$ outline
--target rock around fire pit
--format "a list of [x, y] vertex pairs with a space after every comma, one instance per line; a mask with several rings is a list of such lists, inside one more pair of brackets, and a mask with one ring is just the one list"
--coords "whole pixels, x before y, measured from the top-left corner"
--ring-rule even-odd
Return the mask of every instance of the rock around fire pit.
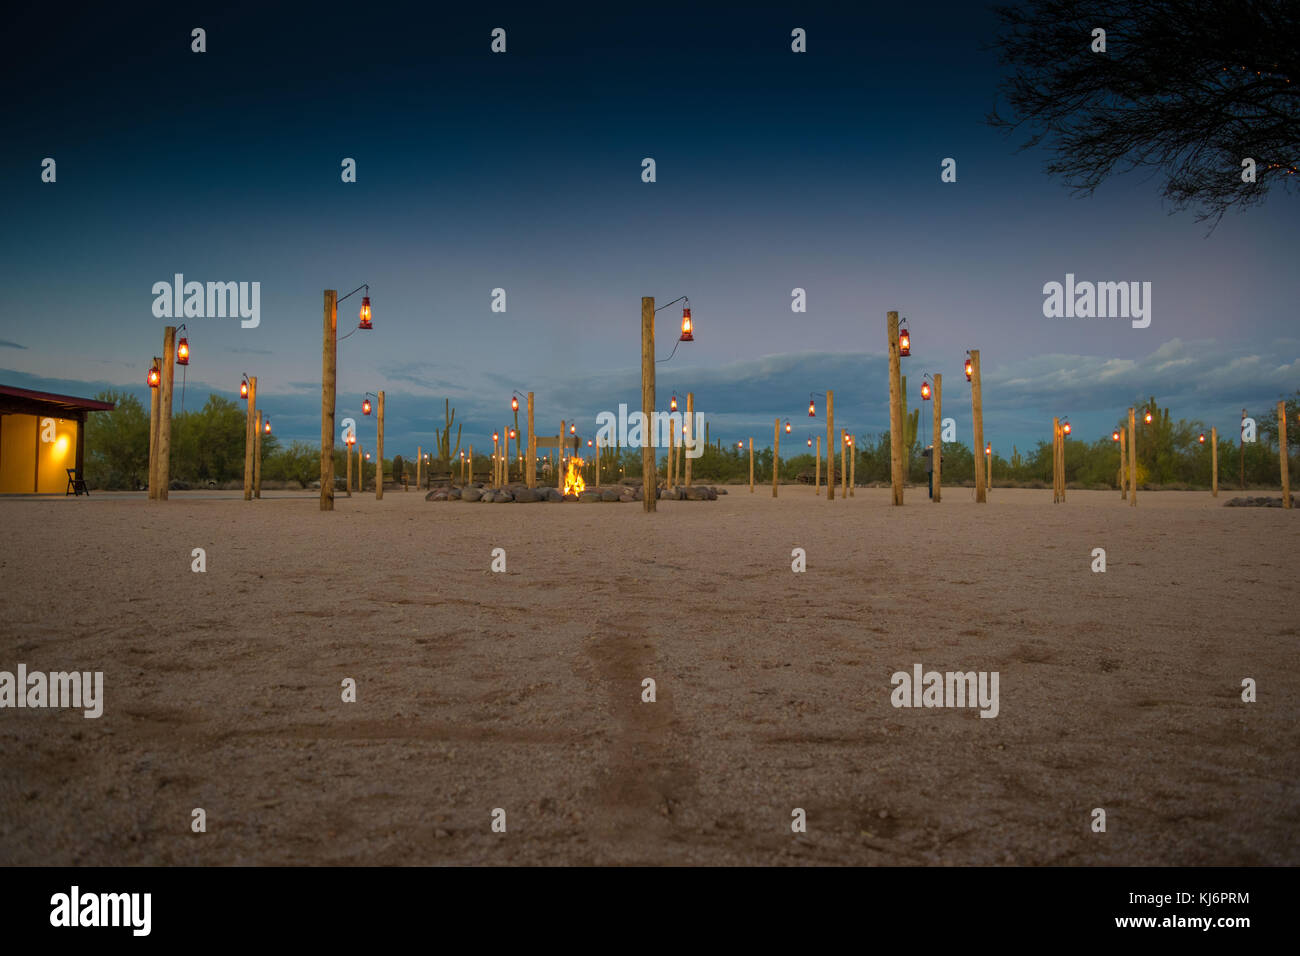
[[[593, 503], [642, 501], [642, 489], [639, 482], [629, 480], [620, 484], [586, 489], [577, 495], [565, 495], [555, 487], [529, 489], [525, 484], [515, 483], [499, 487], [488, 486], [481, 483], [432, 489], [426, 496], [426, 501], [452, 501], [497, 503], [568, 502]], [[727, 490], [703, 485], [693, 485], [688, 488], [680, 485], [672, 488], [661, 486], [656, 489], [657, 498], [664, 500], [716, 500], [719, 495], [725, 495]]]

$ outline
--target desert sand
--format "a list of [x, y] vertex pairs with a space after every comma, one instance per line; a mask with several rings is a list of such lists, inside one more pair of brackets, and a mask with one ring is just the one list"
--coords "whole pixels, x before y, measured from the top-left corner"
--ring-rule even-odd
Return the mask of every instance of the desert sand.
[[[163, 505], [128, 495], [0, 502], [0, 669], [103, 671], [106, 701], [99, 720], [68, 710], [0, 709], [0, 864], [1300, 864], [1300, 585], [1300, 511], [1227, 508], [1204, 492], [1141, 493], [1134, 509], [1115, 492], [1070, 491], [1066, 504], [1052, 505], [1050, 490], [993, 489], [982, 507], [967, 488], [948, 488], [940, 506], [910, 487], [905, 508], [889, 507], [887, 488], [828, 503], [806, 487], [733, 488], [716, 502], [662, 502], [652, 516], [639, 504], [428, 504], [417, 491], [339, 498], [334, 514], [321, 514], [315, 496], [271, 494], [261, 501], [180, 492]], [[928, 669], [1000, 672], [999, 716], [982, 720], [974, 709], [899, 709], [891, 706], [891, 673]], [[791, 573], [792, 548], [807, 549], [807, 573]], [[807, 811], [807, 834], [791, 833], [792, 809]], [[490, 572], [492, 548], [506, 549], [507, 572]], [[206, 548], [207, 572], [191, 572], [191, 550]], [[191, 832], [192, 809], [206, 810], [207, 833]], [[1091, 572], [1093, 548], [1106, 549], [1107, 572]], [[1258, 682], [1258, 702], [1241, 701], [1245, 677]], [[341, 701], [343, 679], [356, 679], [357, 702]], [[657, 681], [657, 702], [641, 702], [645, 677]], [[1107, 811], [1107, 832], [1089, 829], [1096, 807]], [[491, 832], [493, 809], [506, 810], [506, 833]]]

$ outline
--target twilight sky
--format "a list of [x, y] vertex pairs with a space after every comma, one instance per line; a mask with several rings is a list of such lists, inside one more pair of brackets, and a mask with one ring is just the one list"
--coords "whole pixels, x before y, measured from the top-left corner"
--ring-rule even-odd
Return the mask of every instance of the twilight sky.
[[[358, 416], [363, 392], [387, 390], [387, 454], [428, 447], [448, 396], [476, 449], [509, 420], [511, 389], [537, 392], [538, 432], [555, 432], [562, 417], [590, 437], [597, 411], [639, 405], [640, 296], [690, 297], [697, 339], [659, 369], [660, 406], [692, 389], [717, 438], [769, 444], [773, 418], [791, 419], [802, 451], [809, 391], [836, 391], [836, 424], [866, 435], [888, 427], [884, 312], [895, 308], [910, 320], [914, 354], [903, 362], [914, 406], [923, 371], [945, 375], [945, 412], [970, 444], [969, 390], [960, 371], [966, 348], [982, 349], [986, 434], [1002, 455], [1049, 438], [1052, 415], [1069, 415], [1078, 438], [1097, 438], [1146, 395], [1231, 434], [1243, 406], [1257, 415], [1300, 385], [1295, 199], [1275, 192], [1263, 207], [1229, 215], [1210, 236], [1189, 212], [1169, 214], [1157, 180], [1125, 175], [1083, 200], [1043, 173], [1044, 151], [1025, 153], [983, 121], [997, 101], [996, 20], [983, 4], [958, 2], [868, 9], [828, 4], [582, 5], [411, 6], [406, 12], [316, 5], [298, 14], [238, 3], [219, 13], [180, 4], [53, 16], [28, 6], [10, 23], [0, 155], [0, 383], [85, 395], [113, 386], [147, 397], [144, 375], [167, 323], [151, 314], [155, 281], [260, 281], [261, 326], [246, 330], [233, 318], [189, 319], [188, 408], [215, 391], [234, 397], [242, 371], [259, 377], [259, 399], [282, 439], [318, 441], [322, 289], [370, 285], [375, 328], [340, 343], [338, 417]], [[1042, 286], [1069, 273], [1081, 280], [1152, 282], [1151, 327], [1135, 330], [1126, 319], [1045, 319]], [[659, 355], [671, 351], [681, 311], [659, 313]], [[340, 329], [355, 326], [358, 295], [340, 307]], [[208, 53], [190, 53], [192, 27], [206, 28]], [[790, 52], [792, 28], [807, 29], [808, 54]], [[505, 55], [488, 51], [493, 27], [508, 31]], [[792, 288], [807, 289], [808, 313], [791, 313]], [[340, 182], [342, 158], [357, 159], [357, 183]], [[40, 182], [42, 158], [57, 160], [57, 183]], [[939, 181], [944, 157], [957, 159], [957, 183]], [[657, 183], [641, 182], [642, 158], [657, 160]], [[490, 311], [495, 287], [506, 289], [508, 312]], [[373, 444], [373, 420], [362, 421], [361, 441]]]

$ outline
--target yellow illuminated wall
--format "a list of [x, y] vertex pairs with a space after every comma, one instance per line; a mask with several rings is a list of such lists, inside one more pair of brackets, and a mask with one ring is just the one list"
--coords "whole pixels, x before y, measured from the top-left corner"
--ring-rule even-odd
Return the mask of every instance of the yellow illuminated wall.
[[75, 468], [78, 422], [72, 419], [18, 414], [0, 415], [0, 493], [38, 493], [63, 494], [67, 486], [66, 468]]

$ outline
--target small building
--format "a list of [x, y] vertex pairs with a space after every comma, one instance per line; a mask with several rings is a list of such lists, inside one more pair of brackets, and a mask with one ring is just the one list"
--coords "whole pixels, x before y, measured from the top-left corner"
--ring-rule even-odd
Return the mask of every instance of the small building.
[[83, 477], [84, 451], [84, 426], [91, 411], [112, 411], [116, 406], [111, 403], [0, 385], [0, 494], [64, 494], [68, 488], [68, 469], [75, 469], [76, 477]]

